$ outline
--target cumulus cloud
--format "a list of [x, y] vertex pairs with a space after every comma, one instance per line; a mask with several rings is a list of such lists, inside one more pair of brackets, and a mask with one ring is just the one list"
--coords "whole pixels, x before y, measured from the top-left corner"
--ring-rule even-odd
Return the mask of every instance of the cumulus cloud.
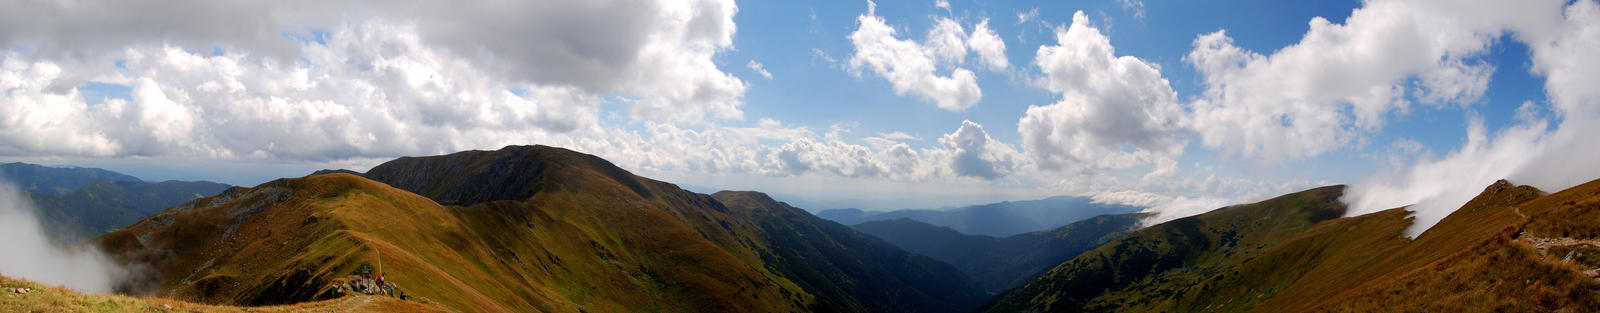
[[8, 182], [0, 181], [0, 239], [0, 248], [7, 252], [0, 256], [0, 274], [37, 281], [49, 285], [61, 285], [85, 293], [110, 294], [115, 283], [129, 273], [113, 262], [100, 251], [90, 246], [83, 245], [61, 246], [51, 242], [35, 216], [36, 211], [19, 190]]
[[[746, 83], [718, 69], [712, 59], [717, 53], [732, 48], [734, 2], [725, 0], [598, 1], [575, 3], [560, 1], [527, 1], [512, 3], [448, 3], [424, 1], [391, 2], [355, 0], [313, 1], [231, 2], [176, 0], [160, 5], [109, 1], [91, 3], [12, 1], [0, 15], [0, 41], [12, 47], [27, 47], [31, 56], [64, 64], [105, 64], [104, 55], [120, 55], [130, 46], [164, 44], [190, 51], [209, 51], [217, 47], [269, 56], [277, 63], [290, 64], [307, 55], [306, 42], [323, 41], [322, 32], [337, 32], [352, 24], [360, 25], [375, 21], [395, 25], [409, 25], [412, 41], [457, 57], [454, 61], [473, 66], [483, 75], [509, 84], [570, 88], [589, 94], [621, 93], [635, 97], [631, 109], [633, 117], [694, 123], [706, 117], [738, 119]], [[99, 73], [69, 73], [69, 77], [95, 76]]]
[[889, 81], [897, 95], [911, 94], [933, 103], [939, 108], [952, 111], [962, 111], [974, 105], [983, 97], [974, 72], [959, 66], [965, 63], [969, 52], [975, 51], [990, 70], [1002, 70], [1009, 64], [1004, 55], [1004, 44], [994, 32], [987, 27], [987, 20], [976, 26], [970, 35], [956, 20], [942, 17], [936, 19], [924, 42], [899, 38], [901, 34], [887, 23], [883, 17], [875, 15], [876, 4], [868, 1], [868, 11], [857, 18], [858, 28], [848, 36], [855, 50], [847, 62], [850, 69], [858, 74], [864, 68]]
[[968, 41], [969, 48], [980, 57], [984, 65], [991, 71], [1003, 71], [1009, 68], [1010, 64], [1005, 52], [1006, 47], [1004, 42], [995, 31], [989, 28], [988, 24], [989, 20], [985, 19], [976, 25], [975, 25]]
[[1236, 47], [1224, 31], [1199, 36], [1185, 60], [1200, 72], [1208, 89], [1192, 105], [1195, 117], [1194, 125], [1207, 146], [1275, 162], [1319, 155], [1339, 149], [1383, 127], [1388, 114], [1405, 112], [1411, 107], [1405, 96], [1410, 88], [1420, 100], [1431, 103], [1473, 103], [1482, 96], [1494, 67], [1476, 59], [1507, 30], [1531, 30], [1549, 28], [1545, 19], [1557, 18], [1559, 1], [1461, 3], [1450, 1], [1419, 1], [1387, 0], [1365, 2], [1363, 7], [1352, 12], [1342, 26], [1319, 17], [1311, 19], [1310, 28], [1299, 42], [1266, 55]]
[[38, 60], [14, 51], [1, 56], [0, 85], [8, 99], [0, 107], [7, 117], [0, 120], [7, 135], [0, 135], [0, 152], [122, 156], [186, 155], [222, 159], [265, 158], [316, 160], [442, 152], [523, 142], [532, 135], [552, 136], [576, 131], [595, 132], [599, 97], [570, 86], [507, 84], [446, 50], [429, 48], [415, 36], [415, 26], [371, 22], [347, 27], [325, 35], [324, 43], [304, 43], [300, 62], [284, 63], [237, 49], [222, 55], [200, 54], [168, 45], [135, 45], [114, 56], [119, 69], [93, 79], [130, 86], [130, 98], [111, 98], [91, 106], [75, 88], [53, 93], [50, 85], [73, 75], [51, 60]]
[[1600, 62], [1588, 54], [1600, 47], [1600, 5], [1592, 0], [1580, 0], [1564, 7], [1558, 2], [1549, 1], [1522, 4], [1542, 11], [1528, 11], [1526, 7], [1490, 9], [1457, 13], [1477, 13], [1462, 15], [1463, 19], [1493, 21], [1530, 47], [1534, 71], [1546, 77], [1546, 91], [1561, 122], [1552, 130], [1549, 121], [1535, 114], [1531, 102], [1518, 109], [1518, 123], [1501, 131], [1491, 139], [1480, 119], [1473, 119], [1470, 124], [1467, 142], [1460, 148], [1441, 158], [1421, 158], [1409, 166], [1385, 171], [1354, 184], [1344, 200], [1351, 205], [1351, 215], [1409, 205], [1408, 210], [1414, 211], [1418, 221], [1405, 234], [1413, 237], [1425, 231], [1467, 202], [1495, 180], [1508, 178], [1514, 183], [1529, 184], [1547, 191], [1557, 191], [1600, 177], [1600, 166], [1591, 161], [1600, 151], [1587, 138], [1600, 131], [1600, 94], [1593, 90], [1594, 83], [1600, 82]]
[[1049, 90], [1061, 94], [1059, 102], [1044, 106], [1030, 106], [1018, 125], [1026, 151], [1040, 167], [1046, 169], [1125, 168], [1180, 154], [1187, 139], [1182, 106], [1178, 103], [1176, 94], [1157, 66], [1131, 56], [1117, 56], [1107, 37], [1090, 24], [1086, 15], [1081, 11], [1075, 13], [1071, 27], [1056, 30], [1057, 45], [1040, 46], [1034, 63], [1046, 74], [1041, 83]]
[[962, 126], [955, 132], [942, 137], [938, 140], [950, 154], [950, 169], [957, 175], [993, 180], [1009, 175], [1020, 164], [1016, 157], [1018, 153], [1008, 145], [999, 142], [991, 138], [981, 125], [970, 121], [963, 121]]

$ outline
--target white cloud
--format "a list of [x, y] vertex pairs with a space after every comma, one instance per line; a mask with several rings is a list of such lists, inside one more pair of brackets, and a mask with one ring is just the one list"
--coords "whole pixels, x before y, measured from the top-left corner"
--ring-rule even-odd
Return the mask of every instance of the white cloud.
[[920, 140], [919, 138], [903, 132], [897, 131], [889, 133], [881, 134], [880, 133], [879, 137], [884, 139], [897, 141], [902, 140]]
[[1409, 110], [1406, 91], [1414, 78], [1417, 97], [1427, 103], [1471, 103], [1481, 97], [1493, 68], [1476, 59], [1507, 29], [1543, 29], [1558, 1], [1460, 3], [1452, 1], [1416, 1], [1388, 0], [1367, 2], [1340, 25], [1321, 18], [1311, 19], [1310, 29], [1299, 42], [1266, 55], [1241, 49], [1222, 31], [1200, 36], [1194, 41], [1195, 48], [1185, 59], [1203, 75], [1208, 90], [1193, 103], [1195, 126], [1207, 146], [1272, 162], [1315, 156], [1339, 149], [1383, 127], [1388, 114]]
[[265, 158], [320, 161], [356, 157], [448, 152], [544, 139], [575, 131], [596, 133], [598, 98], [574, 87], [509, 84], [495, 79], [448, 51], [425, 47], [415, 35], [413, 26], [372, 22], [345, 27], [326, 35], [326, 44], [303, 44], [301, 62], [283, 63], [236, 48], [224, 55], [201, 55], [173, 46], [137, 45], [102, 60], [117, 59], [123, 68], [110, 72], [90, 72], [94, 79], [131, 85], [131, 97], [90, 106], [75, 88], [59, 94], [49, 92], [50, 82], [83, 74], [64, 71], [53, 61], [37, 60], [16, 52], [4, 55], [0, 76], [10, 77], [0, 84], [8, 98], [0, 107], [8, 118], [0, 120], [6, 135], [0, 137], [0, 150], [15, 154], [115, 156], [188, 155], [222, 159]]
[[963, 121], [962, 126], [955, 132], [942, 137], [938, 140], [950, 154], [949, 166], [955, 175], [964, 176], [993, 180], [1010, 175], [1019, 166], [1018, 153], [1008, 145], [999, 142], [992, 139], [979, 124], [969, 121]]
[[1027, 23], [1031, 21], [1037, 20], [1039, 12], [1037, 8], [1033, 8], [1027, 11], [1020, 11], [1016, 13], [1017, 22], [1015, 23], [1019, 25]]
[[1178, 155], [1187, 141], [1183, 123], [1183, 109], [1177, 101], [1177, 96], [1156, 66], [1131, 56], [1117, 56], [1107, 37], [1090, 24], [1085, 14], [1080, 11], [1075, 14], [1071, 27], [1055, 31], [1058, 45], [1040, 47], [1034, 62], [1046, 74], [1043, 83], [1046, 88], [1061, 95], [1061, 101], [1045, 106], [1030, 106], [1018, 125], [1026, 151], [1040, 167], [1045, 169], [1124, 168]]
[[1593, 85], [1600, 81], [1600, 60], [1592, 57], [1592, 50], [1600, 47], [1600, 5], [1592, 0], [1579, 0], [1561, 10], [1559, 2], [1522, 3], [1467, 12], [1445, 11], [1455, 13], [1474, 13], [1479, 15], [1463, 15], [1463, 19], [1495, 22], [1530, 47], [1535, 72], [1545, 76], [1547, 93], [1561, 121], [1552, 131], [1548, 121], [1539, 117], [1533, 103], [1524, 103], [1518, 111], [1518, 123], [1501, 131], [1491, 140], [1480, 119], [1473, 119], [1469, 128], [1468, 140], [1462, 147], [1439, 159], [1421, 158], [1408, 167], [1387, 170], [1354, 184], [1344, 200], [1352, 206], [1351, 216], [1406, 205], [1417, 215], [1417, 223], [1407, 230], [1407, 236], [1417, 236], [1467, 202], [1496, 180], [1508, 178], [1514, 183], [1532, 185], [1546, 191], [1554, 192], [1600, 177], [1600, 165], [1592, 161], [1600, 152], [1592, 143], [1592, 135], [1600, 131], [1600, 92], [1594, 91]]
[[1121, 5], [1124, 9], [1129, 11], [1134, 18], [1142, 21], [1145, 17], [1145, 8], [1144, 3], [1140, 0], [1116, 0], [1117, 3]]
[[1415, 224], [1407, 230], [1407, 236], [1414, 237], [1430, 227], [1467, 202], [1494, 181], [1510, 177], [1527, 164], [1527, 154], [1540, 148], [1543, 131], [1547, 125], [1543, 122], [1511, 128], [1490, 141], [1481, 120], [1474, 119], [1470, 126], [1468, 141], [1458, 150], [1438, 160], [1421, 159], [1412, 167], [1381, 172], [1351, 185], [1344, 199], [1352, 209], [1345, 215], [1354, 216], [1409, 205], [1417, 218]]
[[975, 26], [968, 40], [968, 44], [971, 50], [979, 55], [985, 66], [991, 71], [1003, 71], [1007, 69], [1010, 64], [1005, 52], [1006, 47], [1004, 42], [995, 31], [989, 28], [988, 24], [989, 20], [985, 19]]
[[62, 64], [102, 62], [105, 55], [117, 55], [130, 46], [164, 44], [190, 51], [210, 51], [215, 47], [264, 55], [281, 64], [293, 63], [306, 53], [305, 42], [319, 40], [315, 30], [334, 31], [373, 21], [397, 25], [411, 25], [414, 41], [452, 56], [481, 70], [480, 74], [510, 84], [571, 88], [589, 94], [623, 93], [636, 98], [630, 111], [639, 119], [697, 122], [706, 117], [738, 119], [746, 83], [717, 68], [712, 59], [718, 53], [732, 48], [736, 7], [731, 0], [600, 1], [596, 2], [526, 1], [511, 3], [448, 3], [425, 1], [371, 1], [361, 0], [238, 2], [179, 0], [159, 6], [120, 1], [66, 2], [10, 2], [0, 16], [0, 41], [11, 47], [26, 47], [32, 56]]
[[[889, 81], [897, 95], [913, 94], [943, 109], [951, 111], [963, 111], [980, 101], [982, 94], [974, 72], [962, 67], [970, 51], [976, 51], [990, 70], [1001, 70], [1008, 61], [1004, 60], [1003, 42], [983, 22], [971, 35], [955, 20], [943, 17], [936, 18], [924, 42], [898, 38], [900, 34], [881, 17], [875, 15], [876, 3], [868, 1], [868, 11], [857, 18], [858, 28], [848, 36], [855, 50], [848, 61], [849, 69], [856, 74], [865, 68]], [[969, 46], [970, 37], [977, 37], [974, 46]]]
[[773, 77], [771, 73], [767, 70], [764, 65], [754, 60], [750, 60], [746, 65], [750, 70], [768, 79], [772, 79]]

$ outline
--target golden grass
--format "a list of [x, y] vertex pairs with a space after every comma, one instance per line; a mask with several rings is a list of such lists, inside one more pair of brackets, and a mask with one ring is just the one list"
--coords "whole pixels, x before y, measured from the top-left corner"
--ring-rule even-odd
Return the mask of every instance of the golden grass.
[[[329, 297], [327, 281], [353, 273], [360, 264], [380, 265], [389, 278], [415, 299], [468, 312], [615, 312], [628, 311], [695, 312], [802, 311], [808, 296], [799, 287], [766, 269], [745, 242], [752, 242], [711, 221], [732, 219], [679, 198], [704, 196], [658, 186], [650, 192], [658, 197], [647, 199], [620, 187], [607, 176], [578, 172], [562, 174], [571, 177], [527, 200], [479, 203], [468, 207], [443, 206], [421, 196], [350, 174], [318, 175], [263, 184], [234, 199], [218, 199], [193, 210], [170, 210], [100, 239], [104, 246], [127, 261], [152, 264], [163, 274], [157, 288], [178, 299], [233, 305], [260, 303], [264, 294], [295, 292], [292, 296], [269, 298], [274, 301]], [[269, 192], [274, 189], [290, 191], [285, 197]], [[735, 221], [735, 229], [755, 229]], [[144, 244], [135, 238], [142, 235], [153, 239]]]
[[[1104, 298], [1131, 295], [1145, 296], [1145, 301], [1099, 308], [1120, 311], [1254, 312], [1594, 312], [1600, 309], [1600, 283], [1581, 272], [1599, 265], [1592, 256], [1579, 256], [1569, 263], [1561, 257], [1571, 250], [1592, 251], [1586, 248], [1551, 249], [1555, 255], [1545, 256], [1517, 236], [1594, 240], [1600, 232], [1600, 180], [1548, 195], [1532, 187], [1512, 185], [1503, 181], [1494, 185], [1412, 241], [1401, 234], [1412, 222], [1406, 211], [1398, 208], [1365, 215], [1324, 221], [1270, 245], [1260, 254], [1241, 259], [1222, 259], [1223, 270], [1205, 273], [1206, 278], [1169, 294], [1163, 285], [1149, 283], [1100, 295], [1090, 304], [1112, 301]], [[1166, 274], [1142, 280], [1146, 282], [1169, 283], [1187, 273]], [[1045, 294], [1036, 299], [1059, 299], [1059, 295]]]
[[[134, 297], [115, 295], [95, 295], [85, 294], [61, 287], [51, 287], [31, 281], [0, 276], [0, 289], [6, 290], [0, 296], [0, 311], [9, 312], [215, 312], [282, 312], [286, 313], [319, 312], [450, 312], [443, 308], [379, 296], [353, 296], [324, 301], [276, 306], [244, 307], [201, 304], [151, 297]], [[16, 288], [31, 288], [32, 292], [20, 294], [9, 291]]]

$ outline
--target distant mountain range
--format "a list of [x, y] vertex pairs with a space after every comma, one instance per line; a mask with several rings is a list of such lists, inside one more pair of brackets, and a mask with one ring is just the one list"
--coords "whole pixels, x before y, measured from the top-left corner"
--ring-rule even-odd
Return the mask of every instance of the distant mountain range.
[[181, 181], [146, 182], [135, 177], [103, 169], [72, 167], [52, 167], [23, 163], [0, 164], [0, 177], [16, 185], [33, 204], [46, 230], [57, 235], [50, 238], [57, 241], [72, 242], [89, 238], [133, 223], [160, 210], [202, 197], [214, 195], [228, 188], [225, 184], [202, 181], [195, 182]]
[[1006, 237], [1025, 233], [1048, 230], [1096, 216], [1138, 212], [1141, 208], [1123, 205], [1096, 203], [1085, 197], [1058, 196], [1039, 200], [1011, 201], [938, 210], [928, 209], [912, 209], [881, 212], [868, 212], [856, 209], [835, 209], [818, 212], [817, 216], [847, 225], [854, 225], [870, 221], [889, 220], [905, 218], [952, 229], [964, 234]]
[[96, 180], [104, 180], [116, 182], [144, 182], [138, 178], [111, 171], [95, 168], [67, 167], [51, 167], [26, 163], [6, 163], [0, 165], [0, 178], [4, 178], [25, 192], [53, 195], [64, 195], [73, 191], [84, 185]]
[[979, 235], [966, 235], [946, 227], [936, 226], [906, 218], [865, 222], [851, 227], [857, 230], [879, 237], [901, 248], [951, 264], [976, 280], [991, 292], [998, 293], [1013, 288], [1086, 251], [1138, 229], [1143, 212], [1093, 217], [1051, 230], [1028, 233], [1002, 238]]
[[284, 304], [335, 298], [343, 294], [331, 282], [354, 273], [362, 264], [373, 265], [413, 299], [465, 312], [968, 312], [991, 298], [984, 289], [950, 265], [896, 248], [887, 242], [816, 217], [755, 192], [690, 193], [671, 184], [633, 175], [598, 157], [546, 146], [514, 146], [494, 151], [470, 151], [441, 156], [400, 158], [377, 166], [362, 176], [333, 171], [229, 191], [155, 214], [134, 225], [95, 239], [121, 262], [144, 264], [154, 271], [142, 283], [122, 286], [121, 290], [207, 303], [242, 305]]

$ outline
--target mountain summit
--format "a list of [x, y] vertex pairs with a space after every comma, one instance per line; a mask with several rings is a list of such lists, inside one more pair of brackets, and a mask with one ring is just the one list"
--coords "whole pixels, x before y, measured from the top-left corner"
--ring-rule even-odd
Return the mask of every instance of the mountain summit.
[[[125, 290], [209, 303], [261, 305], [304, 302], [339, 296], [335, 281], [356, 272], [364, 264], [374, 266], [412, 298], [462, 311], [614, 312], [623, 311], [702, 312], [783, 312], [798, 311], [887, 312], [895, 311], [960, 312], [975, 308], [986, 298], [981, 289], [950, 266], [896, 249], [871, 237], [794, 209], [759, 210], [740, 201], [684, 191], [674, 185], [633, 175], [597, 157], [546, 146], [515, 146], [495, 151], [471, 151], [441, 156], [401, 158], [376, 167], [363, 176], [335, 173], [279, 180], [251, 188], [239, 188], [156, 214], [128, 228], [97, 239], [123, 262], [147, 264], [154, 272], [148, 286], [124, 286]], [[796, 236], [791, 230], [816, 229], [829, 236]], [[771, 207], [773, 203], [755, 202], [756, 207]]]

